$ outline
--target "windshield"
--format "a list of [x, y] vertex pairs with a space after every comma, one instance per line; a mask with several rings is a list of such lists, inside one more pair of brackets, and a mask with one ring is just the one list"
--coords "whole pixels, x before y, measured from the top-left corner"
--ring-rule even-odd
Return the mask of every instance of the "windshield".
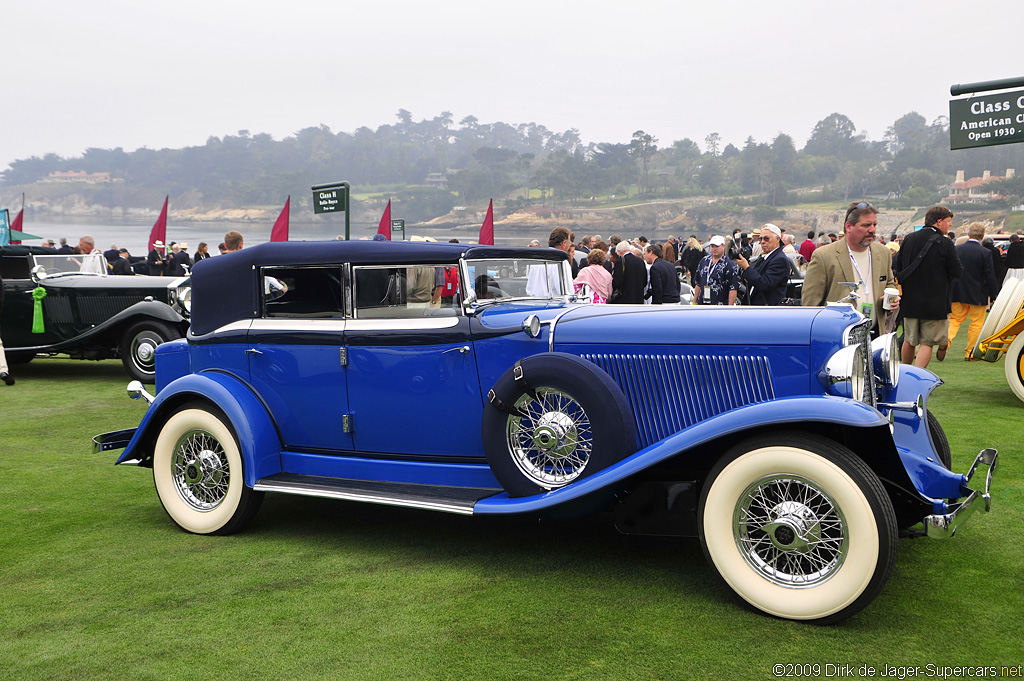
[[478, 301], [528, 297], [553, 298], [568, 295], [568, 283], [565, 278], [563, 262], [532, 259], [490, 259], [486, 260], [466, 260], [469, 278], [466, 284], [467, 289], [474, 291]]
[[49, 276], [70, 273], [85, 273], [101, 275], [106, 275], [108, 271], [107, 262], [102, 254], [69, 254], [67, 255], [33, 255], [34, 265], [43, 267], [42, 276]]

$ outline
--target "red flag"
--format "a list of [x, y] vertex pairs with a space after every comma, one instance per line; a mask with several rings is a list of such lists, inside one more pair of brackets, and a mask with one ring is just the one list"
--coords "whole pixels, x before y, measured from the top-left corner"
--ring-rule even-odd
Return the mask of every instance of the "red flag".
[[[22, 227], [23, 219], [24, 208], [22, 208], [14, 219], [10, 225], [10, 229], [13, 231], [23, 232], [24, 231]], [[14, 245], [17, 244], [21, 244], [21, 240], [11, 240], [10, 244]]]
[[288, 241], [289, 235], [290, 194], [279, 216], [273, 226], [270, 237], [270, 242], [279, 241]]
[[481, 228], [478, 243], [484, 245], [494, 245], [493, 205], [493, 199], [491, 199], [489, 205], [484, 221]]
[[149, 236], [148, 246], [150, 251], [154, 248], [154, 244], [158, 241], [164, 246], [166, 242], [166, 234], [168, 207], [168, 201], [169, 197], [165, 197], [165, 202], [158, 218], [153, 227]]
[[392, 238], [391, 231], [391, 202], [390, 198], [379, 223], [378, 232], [376, 233], [383, 235], [389, 242]]

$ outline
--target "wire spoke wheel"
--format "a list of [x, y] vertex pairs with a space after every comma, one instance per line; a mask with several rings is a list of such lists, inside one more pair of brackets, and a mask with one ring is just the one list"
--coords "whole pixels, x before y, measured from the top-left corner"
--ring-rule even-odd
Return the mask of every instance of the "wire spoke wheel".
[[197, 511], [204, 512], [216, 508], [226, 497], [230, 481], [230, 472], [229, 463], [224, 449], [219, 442], [211, 433], [200, 430], [191, 430], [183, 435], [175, 447], [172, 459], [173, 478], [176, 489], [184, 502]]
[[710, 470], [702, 490], [698, 511], [698, 524], [702, 549], [725, 583], [748, 604], [764, 613], [783, 618], [829, 623], [839, 621], [861, 610], [877, 596], [890, 576], [896, 558], [898, 530], [895, 512], [883, 485], [872, 469], [851, 450], [836, 442], [814, 434], [782, 431], [750, 437], [726, 452]]
[[153, 477], [158, 496], [169, 517], [184, 530], [198, 534], [229, 535], [244, 528], [258, 511], [263, 495], [246, 486], [242, 456], [237, 440], [222, 412], [205, 403], [193, 402], [183, 406], [169, 416], [160, 428], [153, 452]]
[[845, 520], [841, 511], [827, 492], [806, 478], [788, 475], [766, 477], [749, 486], [740, 497], [734, 517], [734, 535], [738, 548], [748, 564], [770, 582], [788, 587], [814, 586], [828, 580], [843, 564], [848, 547]]
[[550, 387], [540, 387], [535, 392], [535, 397], [524, 393], [513, 406], [524, 416], [509, 415], [507, 426], [507, 440], [509, 451], [516, 465], [525, 476], [540, 486], [548, 489], [568, 484], [580, 476], [590, 460], [594, 443], [594, 437], [590, 419], [578, 401], [569, 394]]

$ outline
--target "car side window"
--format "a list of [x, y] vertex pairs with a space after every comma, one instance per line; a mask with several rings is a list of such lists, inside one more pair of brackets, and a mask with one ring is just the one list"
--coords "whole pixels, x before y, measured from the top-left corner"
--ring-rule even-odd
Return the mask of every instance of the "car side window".
[[354, 268], [354, 294], [356, 318], [404, 318], [442, 316], [454, 316], [458, 314], [457, 304], [450, 296], [445, 299], [442, 295], [445, 285], [445, 267], [430, 265], [408, 265], [404, 266], [367, 266]]
[[319, 318], [344, 318], [342, 269], [338, 266], [323, 267], [264, 267], [261, 272], [262, 293], [265, 317]]

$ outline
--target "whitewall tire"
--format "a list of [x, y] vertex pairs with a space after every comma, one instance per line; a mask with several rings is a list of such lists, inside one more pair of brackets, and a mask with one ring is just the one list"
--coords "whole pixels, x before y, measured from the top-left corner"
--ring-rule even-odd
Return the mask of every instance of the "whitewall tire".
[[183, 529], [196, 534], [230, 534], [243, 528], [258, 511], [263, 495], [245, 487], [241, 454], [235, 437], [222, 416], [203, 403], [191, 403], [174, 412], [162, 426], [154, 449], [153, 464], [154, 483], [162, 505], [171, 519]]
[[886, 583], [895, 561], [897, 533], [895, 511], [876, 474], [849, 450], [825, 438], [795, 433], [752, 438], [728, 452], [712, 470], [702, 490], [699, 512], [700, 540], [706, 556], [729, 587], [754, 608], [777, 617], [826, 623], [845, 619], [870, 603]]

